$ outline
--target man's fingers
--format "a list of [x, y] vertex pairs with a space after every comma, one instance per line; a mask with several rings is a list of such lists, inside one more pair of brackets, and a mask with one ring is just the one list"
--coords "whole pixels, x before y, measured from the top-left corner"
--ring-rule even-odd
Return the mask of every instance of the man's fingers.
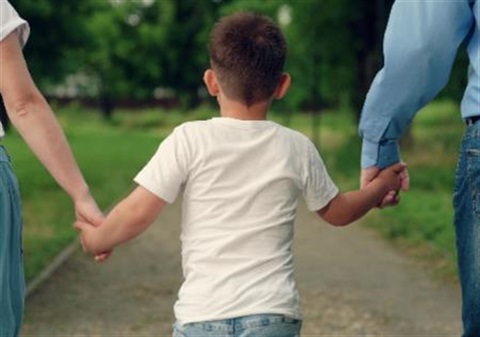
[[410, 186], [410, 180], [408, 171], [406, 168], [398, 175], [400, 175], [401, 183], [401, 190], [406, 191], [408, 191]]
[[388, 207], [397, 205], [400, 201], [400, 196], [397, 191], [393, 191], [393, 190], [387, 193], [380, 204], [376, 207], [382, 209]]
[[404, 172], [407, 166], [404, 162], [400, 162], [398, 163], [393, 165], [392, 168], [394, 172], [398, 174], [402, 174], [402, 172]]

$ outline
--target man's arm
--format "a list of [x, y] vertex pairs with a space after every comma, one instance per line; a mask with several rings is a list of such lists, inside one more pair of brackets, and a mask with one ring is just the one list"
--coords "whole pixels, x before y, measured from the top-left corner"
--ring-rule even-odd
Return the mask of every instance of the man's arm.
[[127, 197], [117, 204], [107, 216], [101, 226], [97, 227], [93, 227], [80, 221], [75, 224], [77, 229], [81, 230], [81, 235], [83, 247], [86, 251], [95, 255], [110, 251], [117, 246], [136, 237], [148, 228], [158, 216], [166, 203], [164, 200], [141, 186], [137, 186]]
[[384, 67], [377, 75], [366, 97], [359, 129], [363, 141], [362, 150], [362, 169], [375, 166], [381, 169], [399, 161], [398, 140], [407, 128], [417, 111], [433, 99], [447, 83], [458, 47], [469, 33], [474, 19], [469, 0], [445, 1], [403, 1], [397, 0], [393, 5], [384, 39]]
[[53, 177], [72, 199], [75, 205], [77, 218], [94, 223], [99, 223], [102, 217], [74, 158], [65, 136], [49, 105], [34, 83], [31, 77], [22, 53], [21, 47], [15, 32], [0, 42], [0, 91], [4, 99], [7, 112], [12, 122], [30, 148]]

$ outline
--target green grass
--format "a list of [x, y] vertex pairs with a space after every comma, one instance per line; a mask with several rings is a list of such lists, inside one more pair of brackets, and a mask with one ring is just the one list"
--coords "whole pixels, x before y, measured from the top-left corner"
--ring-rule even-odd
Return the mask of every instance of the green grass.
[[[381, 210], [374, 210], [361, 220], [361, 224], [374, 229], [396, 245], [398, 249], [424, 263], [442, 277], [456, 279], [456, 265], [455, 236], [453, 222], [452, 194], [454, 183], [454, 173], [464, 126], [461, 119], [458, 105], [451, 102], [435, 101], [418, 113], [411, 127], [411, 136], [401, 140], [402, 159], [407, 163], [411, 181], [410, 191], [401, 194], [401, 201], [399, 205]], [[359, 184], [361, 143], [357, 133], [357, 127], [349, 111], [327, 111], [321, 118], [321, 133], [319, 150], [330, 174], [342, 191], [358, 188]], [[295, 115], [292, 120], [292, 126], [308, 135], [311, 135], [310, 118], [304, 115]]]
[[[456, 105], [446, 102], [437, 102], [430, 105], [418, 115], [412, 128], [413, 142], [409, 147], [402, 150], [403, 159], [408, 163], [411, 180], [411, 191], [402, 195], [400, 206], [371, 212], [361, 223], [377, 230], [403, 250], [419, 257], [434, 268], [449, 276], [455, 275], [455, 255], [452, 217], [451, 194], [458, 146], [463, 128]], [[154, 110], [132, 111], [116, 111], [112, 122], [105, 122], [96, 111], [85, 110], [77, 106], [66, 108], [55, 108], [77, 159], [96, 199], [102, 209], [107, 209], [127, 193], [132, 186], [132, 178], [149, 159], [162, 139], [177, 125], [186, 120], [211, 118], [215, 113], [215, 109], [204, 107], [187, 114], [171, 111]], [[71, 226], [74, 218], [71, 202], [42, 167], [16, 133], [12, 131], [4, 141], [13, 158], [15, 170], [21, 185], [24, 221], [24, 247], [27, 279], [31, 279], [59, 252], [76, 238], [76, 233]], [[343, 191], [357, 188], [359, 179], [360, 142], [352, 113], [348, 111], [325, 111], [319, 119], [320, 129], [319, 150], [332, 177]], [[312, 117], [308, 114], [287, 114], [274, 111], [269, 117], [274, 120], [312, 136]]]
[[[118, 130], [99, 120], [89, 123], [83, 115], [68, 116], [70, 124], [65, 122], [66, 116], [60, 115], [74, 153], [96, 200], [102, 209], [106, 209], [128, 192], [132, 185], [132, 178], [147, 161], [154, 152], [162, 138], [154, 132], [144, 132], [137, 130]], [[28, 280], [38, 273], [45, 265], [76, 237], [76, 233], [72, 228], [74, 216], [71, 202], [67, 195], [61, 190], [29, 150], [16, 133], [10, 133], [5, 140], [5, 144], [13, 158], [13, 166], [19, 180], [22, 198], [24, 225], [24, 244], [26, 276]], [[95, 114], [87, 117], [95, 121]]]
[[452, 194], [454, 183], [454, 174], [458, 155], [457, 151], [461, 141], [464, 126], [457, 106], [450, 102], [434, 102], [421, 111], [416, 118], [411, 131], [413, 135], [413, 144], [402, 150], [403, 159], [408, 165], [411, 189], [401, 195], [401, 203], [396, 207], [373, 212], [362, 222], [381, 232], [386, 237], [394, 242], [402, 249], [420, 259], [441, 275], [448, 278], [456, 279], [456, 262], [455, 239], [453, 220]]

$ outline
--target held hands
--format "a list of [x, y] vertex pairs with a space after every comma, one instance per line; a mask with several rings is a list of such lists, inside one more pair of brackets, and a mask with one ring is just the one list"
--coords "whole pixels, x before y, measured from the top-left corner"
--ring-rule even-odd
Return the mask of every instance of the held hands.
[[76, 200], [74, 204], [75, 208], [76, 221], [80, 221], [91, 224], [91, 225], [96, 227], [100, 226], [103, 221], [104, 217], [103, 213], [99, 209], [97, 205], [91, 196], [87, 195], [79, 200]]
[[[101, 225], [104, 219], [104, 216], [91, 196], [90, 194], [79, 200], [75, 201], [75, 210], [76, 220], [74, 226], [77, 230], [81, 231], [80, 236], [81, 241], [84, 251], [88, 252], [88, 246], [86, 246], [88, 235], [93, 230], [97, 227]], [[112, 252], [113, 251], [108, 251], [95, 256], [95, 260], [99, 262], [103, 262], [109, 258]]]
[[362, 170], [361, 175], [361, 189], [376, 179], [381, 179], [384, 184], [386, 184], [388, 192], [387, 193], [377, 207], [382, 208], [396, 205], [400, 202], [399, 192], [400, 190], [404, 191], [408, 191], [409, 187], [409, 177], [407, 168], [405, 163], [401, 162], [381, 170], [376, 167], [372, 167]]
[[94, 257], [95, 261], [99, 262], [103, 262], [107, 260], [111, 256], [112, 252], [111, 250], [109, 251], [99, 253], [94, 251], [93, 249], [98, 229], [97, 227], [93, 226], [89, 223], [81, 221], [76, 221], [74, 226], [80, 233], [80, 239], [83, 249], [86, 253], [90, 253], [95, 255]]

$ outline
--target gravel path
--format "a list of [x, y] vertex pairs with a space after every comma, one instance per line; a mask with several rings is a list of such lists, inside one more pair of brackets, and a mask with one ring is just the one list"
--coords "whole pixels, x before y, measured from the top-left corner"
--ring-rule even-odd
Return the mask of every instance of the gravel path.
[[[300, 205], [296, 234], [296, 246], [297, 278], [302, 296], [305, 318], [302, 336], [459, 336], [461, 332], [460, 317], [460, 302], [458, 286], [436, 280], [420, 265], [399, 254], [373, 232], [360, 226], [352, 226], [340, 229], [325, 225]], [[166, 208], [157, 223], [138, 239], [118, 249], [106, 264], [95, 264], [78, 249], [54, 274], [27, 299], [26, 316], [22, 336], [171, 336], [172, 308], [181, 279], [179, 244], [179, 226], [180, 210], [179, 203]]]

